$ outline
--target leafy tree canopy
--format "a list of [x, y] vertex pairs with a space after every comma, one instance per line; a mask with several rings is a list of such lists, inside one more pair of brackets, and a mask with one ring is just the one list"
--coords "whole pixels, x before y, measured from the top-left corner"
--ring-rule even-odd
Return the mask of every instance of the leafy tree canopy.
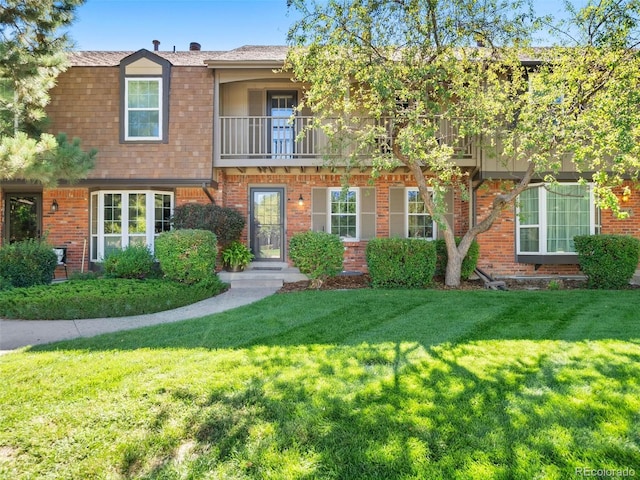
[[[448, 252], [447, 285], [459, 285], [461, 262], [475, 236], [489, 229], [500, 214], [536, 177], [552, 182], [569, 163], [584, 181], [594, 182], [597, 202], [621, 214], [613, 190], [626, 176], [637, 177], [640, 166], [640, 113], [639, 0], [592, 0], [580, 10], [567, 3], [567, 20], [557, 24], [553, 18], [537, 18], [527, 0], [366, 0], [309, 2], [301, 0], [288, 1], [302, 16], [290, 31], [291, 50], [285, 67], [306, 87], [302, 107], [310, 107], [317, 117], [311, 128], [321, 128], [330, 140], [334, 161], [346, 166], [362, 165], [363, 160], [375, 176], [388, 169], [403, 165], [413, 172], [430, 215], [443, 227]], [[492, 209], [467, 232], [457, 246], [438, 199], [445, 197], [429, 194], [429, 186], [436, 192], [453, 186], [468, 192], [470, 171], [460, 168], [459, 157], [479, 150], [499, 161], [515, 178], [494, 201]], [[543, 29], [549, 30], [545, 48], [531, 46]]]
[[57, 76], [67, 68], [66, 52], [70, 46], [68, 36], [60, 31], [72, 22], [75, 9], [85, 0], [1, 0], [0, 5], [0, 180], [21, 179], [49, 184], [54, 184], [62, 178], [72, 181], [84, 177], [93, 164], [96, 151], [83, 152], [78, 139], [68, 142], [65, 136], [56, 137], [42, 132], [46, 126], [45, 108], [49, 101], [49, 90], [54, 86]]

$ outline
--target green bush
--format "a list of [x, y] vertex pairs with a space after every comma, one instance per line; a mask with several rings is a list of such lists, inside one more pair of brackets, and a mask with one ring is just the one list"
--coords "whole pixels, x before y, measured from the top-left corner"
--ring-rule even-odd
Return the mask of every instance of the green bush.
[[232, 208], [226, 207], [221, 207], [214, 204], [185, 204], [174, 209], [174, 213], [172, 217], [172, 221], [174, 229], [192, 229], [207, 230], [213, 232], [216, 236], [218, 242], [223, 246], [235, 240], [239, 240], [246, 223], [244, 218], [239, 212]]
[[120, 278], [141, 279], [150, 277], [154, 270], [154, 260], [153, 256], [147, 247], [142, 245], [130, 245], [124, 249], [115, 251], [107, 256], [104, 262], [104, 270], [107, 276], [111, 277]]
[[5, 290], [7, 290], [13, 288], [13, 286], [9, 280], [4, 277], [0, 276], [0, 291]]
[[308, 231], [294, 234], [291, 239], [289, 245], [289, 256], [297, 268], [311, 279], [312, 287], [319, 287], [327, 278], [335, 276], [341, 272], [343, 267], [344, 245], [338, 236], [324, 232]]
[[183, 283], [190, 284], [209, 281], [215, 277], [215, 268], [217, 252], [217, 243], [215, 234], [210, 231], [193, 229], [185, 229], [161, 233], [155, 240], [155, 255], [166, 278]]
[[[467, 280], [473, 273], [476, 268], [479, 255], [479, 245], [476, 240], [473, 240], [465, 257], [462, 262], [461, 277], [463, 280]], [[444, 276], [446, 272], [446, 267], [448, 259], [448, 255], [445, 240], [443, 239], [437, 239], [435, 243], [437, 259], [435, 276]], [[456, 245], [460, 243], [460, 238], [456, 236]]]
[[180, 307], [217, 295], [227, 288], [215, 276], [211, 281], [190, 285], [158, 279], [145, 280], [119, 279], [72, 280], [51, 285], [43, 285], [26, 288], [17, 288], [0, 292], [0, 317], [19, 319], [77, 319], [126, 316], [152, 313]]
[[0, 248], [0, 271], [5, 282], [10, 284], [15, 287], [27, 287], [35, 285], [48, 284], [53, 280], [55, 269], [57, 265], [57, 255], [53, 252], [53, 247], [44, 242], [32, 239], [10, 244]]
[[588, 278], [588, 287], [602, 289], [614, 289], [626, 287], [633, 276], [637, 268], [640, 257], [640, 240], [630, 236], [614, 235], [598, 235], [588, 236], [574, 236], [575, 245], [581, 269]]
[[377, 238], [369, 241], [366, 250], [366, 259], [373, 287], [394, 288], [422, 288], [431, 284], [435, 270], [436, 260], [435, 243], [419, 239], [383, 238]]

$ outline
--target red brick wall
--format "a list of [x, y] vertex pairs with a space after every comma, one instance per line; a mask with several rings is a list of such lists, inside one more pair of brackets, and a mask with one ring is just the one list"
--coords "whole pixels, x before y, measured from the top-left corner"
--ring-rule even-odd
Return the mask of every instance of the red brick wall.
[[[309, 230], [311, 226], [311, 195], [313, 187], [341, 187], [342, 175], [330, 174], [246, 174], [220, 171], [217, 178], [222, 190], [217, 192], [216, 199], [218, 204], [237, 209], [242, 215], [248, 216], [248, 205], [249, 187], [254, 186], [284, 186], [286, 194], [286, 214], [287, 246], [293, 234]], [[389, 188], [393, 186], [416, 186], [411, 175], [397, 174], [382, 176], [375, 182], [377, 215], [376, 220], [376, 236], [386, 238], [389, 234]], [[344, 270], [366, 271], [365, 253], [367, 241], [345, 242]], [[455, 233], [460, 236], [468, 226], [468, 202], [463, 201], [457, 192], [454, 199], [455, 219]], [[370, 175], [352, 175], [349, 179], [349, 184], [354, 187], [369, 187]], [[304, 205], [298, 205], [299, 196], [303, 195]], [[247, 241], [245, 228], [243, 241]]]
[[[82, 270], [87, 271], [89, 263], [89, 191], [85, 188], [60, 188], [56, 189], [44, 189], [43, 194], [43, 230], [49, 243], [55, 246], [67, 248], [67, 262], [69, 272]], [[54, 199], [57, 201], [59, 209], [54, 213], [50, 213], [50, 207]], [[82, 268], [83, 251], [85, 260], [84, 267]], [[56, 276], [60, 277], [61, 271], [57, 270]]]
[[[581, 274], [577, 265], [541, 265], [537, 271], [534, 265], [515, 262], [516, 245], [515, 240], [516, 221], [514, 205], [509, 205], [490, 229], [477, 237], [480, 248], [480, 254], [478, 266], [492, 275], [499, 276], [524, 275], [570, 275]], [[602, 234], [627, 234], [640, 238], [640, 224], [637, 216], [640, 212], [640, 192], [635, 191], [629, 200], [621, 204], [623, 209], [629, 211], [631, 218], [624, 220], [615, 219], [610, 211], [602, 211]], [[498, 182], [486, 182], [477, 192], [477, 222], [481, 221], [487, 214], [496, 195], [500, 193]]]

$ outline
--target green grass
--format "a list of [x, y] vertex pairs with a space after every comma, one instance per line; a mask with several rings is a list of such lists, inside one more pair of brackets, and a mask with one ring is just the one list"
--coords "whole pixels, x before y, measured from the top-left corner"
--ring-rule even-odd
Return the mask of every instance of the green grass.
[[363, 290], [305, 292], [273, 296], [255, 304], [206, 318], [42, 346], [0, 357], [2, 385], [0, 392], [0, 478], [145, 479], [235, 478], [240, 479], [577, 479], [576, 468], [631, 470], [640, 475], [640, 326], [637, 291], [399, 291]]

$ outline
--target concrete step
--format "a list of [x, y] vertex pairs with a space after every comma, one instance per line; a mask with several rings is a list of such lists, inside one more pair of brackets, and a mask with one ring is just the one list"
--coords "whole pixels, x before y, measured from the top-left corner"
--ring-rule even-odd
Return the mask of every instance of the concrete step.
[[294, 282], [308, 280], [307, 276], [300, 273], [299, 269], [288, 266], [288, 264], [279, 262], [252, 262], [243, 272], [230, 272], [222, 271], [218, 273], [219, 278], [224, 282], [230, 284], [231, 288], [253, 288], [272, 287], [279, 288], [286, 282]]
[[630, 282], [630, 284], [635, 285], [640, 285], [640, 269], [638, 270], [636, 270], [636, 271]]

